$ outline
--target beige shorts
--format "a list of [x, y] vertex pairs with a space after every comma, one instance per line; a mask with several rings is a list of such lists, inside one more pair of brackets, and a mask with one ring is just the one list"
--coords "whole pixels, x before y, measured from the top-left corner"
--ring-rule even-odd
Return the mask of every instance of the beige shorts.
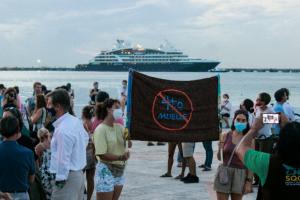
[[225, 185], [220, 183], [219, 180], [218, 174], [219, 170], [219, 166], [215, 177], [214, 184], [214, 189], [216, 192], [227, 193], [227, 194], [232, 193], [239, 194], [243, 194], [244, 184], [245, 186], [246, 180], [246, 169], [233, 168], [229, 167], [228, 173], [229, 177], [229, 180], [227, 184]]
[[191, 142], [193, 143], [182, 143], [183, 155], [184, 158], [191, 157], [192, 157], [194, 153], [195, 143], [196, 142]]

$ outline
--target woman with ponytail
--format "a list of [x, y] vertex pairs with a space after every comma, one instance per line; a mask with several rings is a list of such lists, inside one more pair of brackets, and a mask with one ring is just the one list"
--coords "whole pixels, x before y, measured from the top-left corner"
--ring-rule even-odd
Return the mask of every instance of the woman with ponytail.
[[103, 120], [102, 122], [96, 129], [93, 136], [94, 140], [96, 155], [98, 162], [96, 168], [96, 184], [97, 200], [117, 200], [121, 193], [124, 183], [124, 173], [126, 162], [129, 158], [129, 152], [126, 148], [126, 140], [124, 134], [124, 127], [119, 124], [114, 122], [121, 119], [123, 114], [118, 101], [113, 99], [106, 99], [103, 103], [98, 105], [96, 112], [96, 116]]

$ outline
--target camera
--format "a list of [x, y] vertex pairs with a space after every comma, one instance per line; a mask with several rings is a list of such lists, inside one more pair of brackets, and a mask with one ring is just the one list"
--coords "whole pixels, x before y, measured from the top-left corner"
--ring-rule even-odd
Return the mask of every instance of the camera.
[[263, 116], [263, 123], [266, 124], [278, 124], [279, 122], [279, 117], [280, 117], [278, 113], [264, 113]]

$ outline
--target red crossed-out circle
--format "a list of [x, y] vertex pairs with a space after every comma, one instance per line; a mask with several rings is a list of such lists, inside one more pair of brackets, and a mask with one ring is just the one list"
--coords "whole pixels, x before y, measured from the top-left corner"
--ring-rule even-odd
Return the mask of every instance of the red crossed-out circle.
[[[192, 117], [193, 110], [193, 106], [192, 102], [190, 98], [185, 92], [175, 89], [167, 89], [165, 90], [159, 91], [156, 95], [153, 102], [152, 109], [152, 114], [154, 122], [161, 128], [168, 131], [178, 131], [184, 129], [189, 123]], [[163, 99], [170, 107], [171, 109], [184, 119], [185, 123], [181, 127], [177, 128], [171, 128], [161, 124], [157, 119], [155, 115], [155, 105], [159, 98]], [[172, 105], [171, 104], [168, 100], [166, 100], [163, 93], [167, 93], [165, 92], [170, 92], [179, 94], [187, 99], [188, 104], [189, 102], [190, 109], [190, 113], [188, 118], [183, 115], [180, 111]]]

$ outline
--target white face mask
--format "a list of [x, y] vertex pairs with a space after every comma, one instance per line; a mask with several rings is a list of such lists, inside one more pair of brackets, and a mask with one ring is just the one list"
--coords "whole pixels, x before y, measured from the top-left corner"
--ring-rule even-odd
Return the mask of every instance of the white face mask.
[[114, 120], [118, 120], [122, 118], [123, 117], [123, 113], [121, 108], [117, 109], [114, 109], [113, 112], [113, 116]]

